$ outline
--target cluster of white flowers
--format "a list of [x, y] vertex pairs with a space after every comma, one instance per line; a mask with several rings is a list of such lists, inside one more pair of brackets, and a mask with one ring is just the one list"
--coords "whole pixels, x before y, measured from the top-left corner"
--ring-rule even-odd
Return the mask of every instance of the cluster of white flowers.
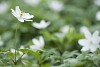
[[[35, 16], [28, 14], [30, 13], [25, 13], [20, 10], [19, 6], [16, 6], [15, 11], [12, 9], [11, 8], [12, 13], [20, 22], [31, 21], [33, 20], [29, 20]], [[31, 45], [30, 48], [31, 49], [34, 51], [41, 50], [42, 50], [42, 49], [44, 46], [44, 40], [42, 36], [41, 37], [40, 35], [39, 40], [35, 39], [36, 38], [32, 39], [32, 41], [34, 44], [35, 45]], [[50, 22], [45, 22], [45, 20], [41, 20], [40, 23], [33, 22], [32, 26], [38, 29], [44, 29], [50, 25]], [[11, 52], [15, 52], [15, 50], [13, 49], [11, 49]], [[23, 54], [21, 52], [18, 53]], [[25, 47], [20, 47], [23, 48]]]
[[[12, 13], [20, 22], [31, 21], [33, 20], [29, 20], [35, 16], [28, 14], [30, 13], [25, 13], [20, 10], [19, 6], [16, 6], [15, 10], [11, 9]], [[33, 22], [32, 26], [38, 29], [43, 29], [49, 26], [50, 24], [50, 22], [45, 22], [45, 20], [41, 20], [40, 23]]]
[[99, 31], [95, 31], [92, 35], [90, 32], [87, 27], [83, 26], [80, 30], [82, 34], [83, 33], [85, 35], [85, 39], [81, 39], [77, 42], [82, 46], [84, 47], [80, 50], [83, 51], [87, 51], [94, 52], [98, 49], [96, 48], [100, 48], [100, 40]]
[[[81, 39], [77, 42], [82, 46], [84, 47], [80, 50], [83, 51], [88, 51], [89, 50], [91, 52], [95, 52], [97, 48], [100, 48], [100, 40], [99, 31], [95, 31], [92, 36], [92, 34], [91, 34], [87, 27], [83, 26], [82, 28], [81, 26], [80, 32], [84, 34], [85, 38], [86, 39]], [[28, 14], [30, 13], [25, 13], [20, 10], [19, 6], [16, 6], [15, 12], [12, 8], [11, 10], [13, 15], [21, 22], [27, 21], [31, 21], [33, 20], [29, 20], [35, 16]], [[43, 49], [45, 42], [44, 44], [44, 40], [42, 36], [40, 36], [39, 39], [40, 40], [33, 38], [32, 41], [34, 44], [35, 45], [31, 45], [30, 48], [31, 49], [34, 51], [41, 50], [42, 50], [42, 47]], [[50, 22], [46, 22], [45, 20], [41, 20], [40, 23], [33, 22], [32, 25], [34, 27], [38, 29], [43, 29], [47, 28], [50, 24]], [[69, 32], [70, 31], [68, 30], [73, 31], [73, 28], [71, 28], [67, 25], [66, 25], [60, 29], [61, 33], [65, 34]], [[58, 9], [62, 10], [59, 8], [63, 7], [61, 5], [59, 6], [57, 5], [61, 4], [55, 1], [54, 2], [51, 7], [53, 7], [53, 9], [60, 11]], [[97, 18], [99, 21], [99, 17], [100, 15], [97, 14], [98, 15]], [[98, 12], [99, 14], [100, 14], [100, 12]], [[14, 50], [12, 51], [11, 49], [12, 53]]]

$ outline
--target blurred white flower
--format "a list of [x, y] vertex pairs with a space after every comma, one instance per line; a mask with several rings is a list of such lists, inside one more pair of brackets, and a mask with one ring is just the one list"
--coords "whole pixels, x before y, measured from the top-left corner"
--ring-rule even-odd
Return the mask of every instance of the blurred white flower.
[[46, 22], [45, 20], [41, 20], [40, 23], [33, 22], [32, 26], [38, 29], [44, 29], [50, 25], [50, 22]]
[[66, 25], [64, 26], [60, 29], [61, 32], [65, 34], [69, 32], [69, 31], [73, 31], [73, 28], [69, 27], [71, 26]]
[[20, 49], [24, 49], [24, 46], [20, 46]]
[[15, 49], [11, 49], [9, 50], [13, 53], [15, 53]]
[[[22, 56], [22, 58], [24, 58], [27, 57], [27, 54], [25, 54], [23, 55], [23, 52], [20, 51], [16, 51], [17, 52], [20, 54], [20, 56]], [[10, 50], [12, 53], [15, 53], [15, 49], [10, 49]], [[18, 57], [17, 57], [17, 60], [18, 60]], [[23, 55], [23, 56], [22, 55]]]
[[25, 2], [26, 3], [31, 6], [37, 6], [40, 2], [40, 0], [24, 0]]
[[100, 0], [94, 0], [95, 5], [100, 6]]
[[63, 10], [64, 6], [62, 2], [55, 0], [53, 0], [49, 2], [48, 5], [50, 8], [51, 9], [58, 12], [62, 10]]
[[0, 14], [4, 14], [9, 8], [9, 4], [5, 2], [1, 2], [0, 5]]
[[85, 39], [82, 39], [78, 40], [78, 43], [82, 46], [84, 47], [80, 50], [83, 51], [88, 51], [89, 50], [91, 52], [95, 52], [97, 48], [100, 48], [100, 43], [99, 45], [100, 41], [99, 31], [95, 31], [93, 34], [93, 36], [86, 27], [82, 27], [81, 29], [81, 33], [82, 31], [85, 36]]
[[32, 39], [32, 41], [34, 44], [35, 45], [31, 45], [30, 48], [31, 49], [36, 52], [38, 50], [42, 50], [42, 47], [43, 49], [45, 42], [44, 44], [44, 40], [42, 36], [40, 36], [38, 41], [38, 39]]
[[16, 6], [15, 10], [11, 9], [13, 15], [21, 22], [28, 21], [33, 21], [28, 19], [30, 19], [34, 17], [35, 16], [28, 14], [30, 13], [25, 13], [20, 10], [19, 6]]
[[0, 45], [1, 47], [4, 43], [2, 39], [1, 40], [1, 35], [0, 38]]
[[100, 12], [99, 10], [96, 14], [96, 20], [100, 21]]
[[84, 37], [87, 37], [91, 35], [91, 34], [87, 27], [86, 26], [82, 26], [80, 29], [80, 32], [86, 36]]

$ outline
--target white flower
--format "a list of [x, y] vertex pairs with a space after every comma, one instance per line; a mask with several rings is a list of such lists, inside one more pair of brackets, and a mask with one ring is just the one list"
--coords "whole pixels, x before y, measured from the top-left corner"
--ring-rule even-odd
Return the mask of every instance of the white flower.
[[34, 17], [35, 16], [28, 14], [30, 13], [25, 13], [20, 10], [19, 6], [16, 6], [15, 10], [11, 9], [13, 15], [21, 22], [28, 21], [33, 21], [28, 19], [30, 19]]
[[86, 36], [84, 37], [87, 37], [91, 35], [91, 34], [87, 27], [86, 26], [82, 26], [80, 29], [80, 32]]
[[49, 2], [48, 5], [51, 9], [58, 12], [62, 10], [63, 10], [64, 5], [63, 4], [63, 3], [56, 0], [53, 0]]
[[50, 22], [46, 22], [45, 20], [41, 20], [40, 23], [33, 22], [32, 26], [38, 29], [44, 29], [50, 25]]
[[100, 41], [99, 31], [95, 31], [93, 34], [93, 35], [90, 33], [88, 29], [84, 27], [82, 33], [83, 31], [84, 36], [85, 34], [85, 39], [82, 39], [78, 40], [78, 43], [82, 46], [84, 47], [80, 50], [83, 51], [88, 51], [89, 50], [91, 52], [95, 52], [97, 48], [100, 48], [100, 43], [99, 45]]
[[4, 14], [9, 8], [9, 4], [5, 2], [1, 2], [3, 3], [0, 3], [0, 14]]
[[4, 43], [1, 38], [1, 35], [0, 37], [0, 45], [1, 47]]
[[24, 0], [25, 2], [26, 3], [31, 6], [37, 6], [40, 2], [40, 0]]
[[24, 49], [24, 46], [20, 46], [20, 49]]
[[98, 6], [100, 6], [100, 0], [94, 0], [94, 3]]
[[99, 10], [96, 14], [96, 20], [100, 21], [100, 12]]
[[42, 50], [42, 49], [44, 46], [44, 40], [42, 36], [41, 37], [40, 35], [39, 40], [35, 39], [32, 39], [32, 41], [34, 44], [35, 45], [31, 45], [30, 48], [31, 49], [34, 51], [41, 50]]
[[[23, 52], [20, 51], [16, 51], [17, 52], [20, 54], [20, 56], [22, 56], [22, 58], [24, 58], [27, 57], [27, 54], [25, 54], [23, 55]], [[15, 53], [15, 49], [10, 49], [10, 50], [12, 53]], [[18, 57], [17, 57], [17, 60], [18, 60]], [[22, 55], [23, 55], [23, 56]]]
[[73, 31], [73, 28], [69, 27], [71, 26], [66, 25], [64, 26], [60, 29], [61, 32], [65, 34], [69, 32], [69, 31]]

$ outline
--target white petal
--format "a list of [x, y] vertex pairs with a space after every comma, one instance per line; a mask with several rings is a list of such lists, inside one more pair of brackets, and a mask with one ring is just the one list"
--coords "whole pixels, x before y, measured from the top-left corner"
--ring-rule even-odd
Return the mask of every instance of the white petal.
[[12, 9], [11, 8], [12, 13], [15, 17], [19, 17], [18, 16], [14, 10]]
[[93, 34], [94, 39], [95, 38], [99, 36], [99, 31], [95, 31]]
[[20, 11], [19, 5], [18, 7], [17, 5], [15, 10], [18, 15], [22, 14], [21, 13], [21, 9]]
[[39, 39], [40, 42], [42, 47], [44, 46], [44, 40], [42, 36], [40, 36]]
[[40, 29], [42, 28], [40, 24], [35, 22], [33, 22], [32, 25], [34, 27]]
[[25, 15], [21, 16], [26, 19], [30, 19], [34, 17], [35, 16], [28, 14], [30, 13], [22, 13]]
[[92, 40], [94, 44], [99, 44], [100, 42], [100, 40], [99, 31], [95, 31], [93, 34]]
[[40, 45], [40, 44], [39, 40], [35, 39], [32, 39], [32, 42], [36, 45]]
[[82, 48], [81, 51], [84, 51], [82, 52], [87, 51], [90, 50], [88, 49], [90, 48], [86, 46]]
[[41, 20], [40, 23], [42, 28], [46, 28], [50, 23], [51, 22], [46, 22], [45, 20]]
[[24, 19], [21, 17], [16, 18], [21, 22], [24, 22]]
[[81, 26], [80, 32], [84, 34], [85, 36], [85, 38], [90, 39], [92, 36], [90, 32], [87, 27], [83, 26], [82, 28]]
[[89, 44], [87, 40], [85, 39], [82, 39], [78, 40], [78, 43], [82, 46], [87, 46]]
[[15, 52], [15, 49], [13, 49], [9, 50], [13, 53]]
[[32, 20], [24, 20], [27, 21], [34, 21]]
[[100, 21], [100, 12], [99, 10], [96, 14], [96, 20]]
[[36, 52], [37, 50], [41, 50], [40, 46], [38, 45], [31, 45], [30, 48], [31, 49]]
[[92, 46], [91, 44], [90, 48], [90, 52], [95, 52], [98, 47], [99, 49], [99, 45], [96, 45]]

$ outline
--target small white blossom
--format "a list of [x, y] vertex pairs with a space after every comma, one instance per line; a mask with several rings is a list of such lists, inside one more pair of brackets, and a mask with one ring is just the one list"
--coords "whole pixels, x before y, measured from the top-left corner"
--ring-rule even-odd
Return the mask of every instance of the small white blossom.
[[[20, 51], [16, 51], [17, 52], [20, 54], [20, 56], [22, 56], [22, 58], [24, 58], [27, 57], [27, 54], [25, 54], [23, 55], [23, 52]], [[15, 53], [15, 49], [10, 49], [10, 50], [12, 53]], [[19, 58], [17, 57], [17, 59]], [[22, 55], [23, 55], [23, 56]]]
[[5, 2], [1, 2], [0, 5], [0, 14], [4, 14], [9, 8], [9, 4]]
[[40, 23], [33, 22], [32, 26], [38, 29], [43, 29], [47, 28], [50, 24], [50, 22], [46, 22], [45, 20], [41, 20]]
[[49, 2], [48, 5], [52, 10], [59, 12], [62, 10], [63, 10], [64, 6], [62, 2], [55, 0], [53, 0]]
[[45, 42], [44, 44], [44, 40], [42, 36], [40, 36], [38, 41], [38, 39], [32, 39], [32, 41], [34, 44], [35, 45], [31, 45], [30, 48], [30, 49], [34, 50], [32, 51], [42, 50], [42, 47], [43, 49]]
[[73, 31], [73, 28], [69, 27], [71, 26], [66, 25], [64, 26], [60, 29], [61, 32], [65, 34], [69, 32], [69, 31]]
[[20, 46], [20, 49], [24, 49], [24, 46]]
[[82, 31], [85, 36], [85, 39], [82, 39], [78, 40], [78, 43], [82, 46], [84, 47], [80, 50], [83, 51], [88, 51], [89, 50], [91, 52], [95, 52], [97, 48], [100, 48], [100, 43], [99, 45], [100, 41], [99, 31], [95, 31], [93, 34], [93, 36], [86, 27], [82, 27], [81, 29], [81, 33]]
[[100, 12], [99, 10], [96, 14], [96, 20], [100, 21]]
[[24, 0], [25, 2], [26, 3], [31, 6], [37, 6], [40, 2], [40, 0]]
[[21, 22], [27, 21], [31, 21], [33, 20], [29, 20], [35, 16], [28, 14], [30, 13], [25, 13], [20, 10], [19, 6], [16, 6], [15, 10], [11, 9], [13, 15]]
[[94, 0], [94, 4], [98, 6], [100, 6], [100, 0]]

